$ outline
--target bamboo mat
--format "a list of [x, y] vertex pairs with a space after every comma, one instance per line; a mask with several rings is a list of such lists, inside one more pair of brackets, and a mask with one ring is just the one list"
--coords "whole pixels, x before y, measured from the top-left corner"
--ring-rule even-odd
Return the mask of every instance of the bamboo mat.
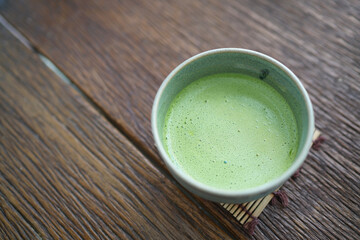
[[[270, 194], [266, 196], [257, 200], [252, 201], [250, 202], [239, 204], [234, 204], [220, 203], [222, 207], [226, 209], [228, 211], [243, 225], [249, 223], [255, 219], [259, 217], [262, 212], [266, 207], [272, 199], [274, 196], [274, 194]], [[313, 143], [321, 134], [320, 130], [315, 130], [313, 137]]]

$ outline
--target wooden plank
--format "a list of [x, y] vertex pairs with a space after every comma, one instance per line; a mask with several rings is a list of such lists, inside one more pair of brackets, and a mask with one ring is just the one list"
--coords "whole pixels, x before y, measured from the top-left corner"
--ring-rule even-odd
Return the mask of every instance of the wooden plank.
[[[150, 112], [153, 98], [164, 77], [179, 63], [192, 55], [208, 49], [227, 46], [249, 48], [269, 54], [287, 65], [300, 77], [308, 91], [314, 104], [317, 128], [326, 133], [328, 140], [320, 151], [311, 152], [298, 179], [287, 182], [284, 187], [294, 204], [283, 210], [272, 207], [266, 208], [255, 238], [310, 238], [322, 236], [326, 238], [343, 238], [343, 232], [349, 234], [345, 237], [359, 236], [359, 195], [360, 121], [360, 83], [359, 79], [360, 57], [359, 27], [360, 3], [356, 0], [339, 1], [335, 0], [285, 1], [248, 0], [240, 1], [225, 0], [220, 2], [212, 0], [205, 3], [198, 1], [120, 1], [110, 0], [105, 2], [77, 0], [73, 1], [49, 2], [45, 0], [13, 1], [5, 2], [0, 12], [28, 38], [35, 48], [55, 62], [64, 73], [97, 105], [101, 108], [109, 119], [130, 138], [147, 155], [161, 166], [163, 165], [154, 148], [150, 130]], [[220, 206], [206, 201], [201, 201], [201, 205], [236, 234], [240, 232], [237, 221]]]
[[231, 237], [214, 223], [212, 219], [181, 191], [177, 185], [167, 175], [160, 171], [114, 128], [70, 86], [64, 83], [42, 63], [38, 57], [23, 46], [2, 27], [0, 27], [0, 239], [16, 238], [21, 239], [120, 239], [128, 238], [133, 239], [222, 239]]

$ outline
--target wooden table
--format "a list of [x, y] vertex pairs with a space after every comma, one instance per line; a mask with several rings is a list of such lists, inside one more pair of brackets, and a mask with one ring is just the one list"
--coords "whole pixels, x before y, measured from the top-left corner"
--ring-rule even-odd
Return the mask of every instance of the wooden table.
[[114, 239], [118, 238], [149, 239], [245, 239], [249, 237], [238, 222], [218, 204], [204, 200], [186, 191], [170, 175], [155, 149], [150, 128], [150, 113], [154, 97], [159, 86], [168, 73], [182, 61], [202, 51], [222, 47], [240, 47], [261, 51], [285, 63], [302, 80], [312, 99], [316, 118], [316, 127], [324, 133], [327, 140], [319, 151], [311, 151], [298, 179], [288, 181], [284, 186], [291, 201], [287, 209], [269, 205], [260, 217], [260, 222], [253, 239], [360, 239], [360, 180], [360, 0], [315, 0], [301, 1], [233, 0], [217, 1], [185, 0], [181, 1], [111, 0], [104, 1], [88, 0], [51, 1], [47, 0], [1, 0], [0, 58], [0, 239], [60, 239], [77, 238]]

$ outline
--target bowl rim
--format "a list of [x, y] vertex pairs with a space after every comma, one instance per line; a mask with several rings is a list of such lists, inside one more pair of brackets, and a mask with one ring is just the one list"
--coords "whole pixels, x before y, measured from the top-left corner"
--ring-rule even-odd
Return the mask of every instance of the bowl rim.
[[[312, 143], [312, 138], [314, 131], [314, 115], [311, 101], [303, 85], [293, 72], [284, 65], [275, 59], [262, 53], [248, 49], [238, 48], [218, 48], [200, 53], [186, 60], [179, 65], [165, 78], [158, 91], [154, 100], [151, 117], [151, 123], [152, 131], [156, 146], [163, 160], [168, 168], [175, 178], [179, 179], [197, 191], [199, 191], [208, 195], [227, 198], [240, 198], [263, 193], [268, 192], [272, 189], [276, 188], [289, 179], [301, 166], [305, 160]], [[183, 68], [190, 63], [208, 55], [218, 54], [220, 53], [238, 53], [251, 55], [267, 61], [279, 68], [290, 77], [296, 85], [302, 96], [306, 106], [306, 110], [308, 114], [308, 126], [307, 137], [304, 145], [294, 162], [285, 172], [278, 177], [258, 186], [241, 190], [232, 190], [220, 189], [215, 187], [209, 186], [194, 179], [177, 167], [171, 160], [165, 150], [159, 135], [159, 130], [157, 126], [157, 115], [160, 99], [166, 87], [174, 76]]]

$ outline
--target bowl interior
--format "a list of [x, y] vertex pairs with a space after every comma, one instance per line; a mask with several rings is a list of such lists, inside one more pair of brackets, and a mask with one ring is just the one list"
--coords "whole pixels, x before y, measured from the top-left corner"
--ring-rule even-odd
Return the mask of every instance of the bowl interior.
[[293, 112], [297, 122], [299, 137], [299, 144], [298, 149], [302, 149], [306, 143], [308, 128], [308, 114], [303, 95], [296, 84], [286, 72], [268, 60], [250, 54], [233, 52], [223, 52], [221, 53], [210, 54], [189, 62], [177, 71], [174, 74], [163, 90], [163, 92], [159, 101], [157, 117], [158, 120], [157, 125], [158, 133], [163, 145], [163, 134], [162, 130], [164, 125], [165, 116], [171, 102], [181, 90], [194, 81], [203, 77], [210, 75], [222, 73], [237, 73], [246, 74], [261, 79], [270, 85], [280, 93], [286, 100], [290, 106]]

